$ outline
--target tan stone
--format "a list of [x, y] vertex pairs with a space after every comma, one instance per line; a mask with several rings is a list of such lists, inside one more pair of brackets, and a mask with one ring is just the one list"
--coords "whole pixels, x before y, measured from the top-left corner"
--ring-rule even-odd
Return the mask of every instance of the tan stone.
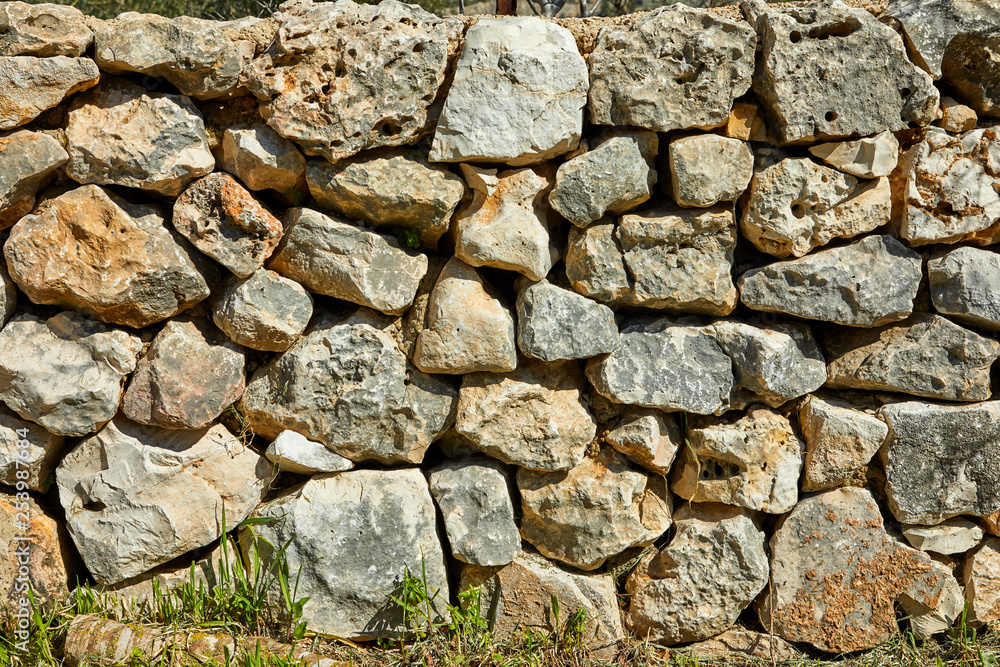
[[604, 435], [604, 440], [635, 463], [655, 473], [667, 475], [683, 441], [681, 431], [673, 416], [657, 409], [631, 407], [627, 410], [620, 423], [610, 431]]
[[220, 166], [237, 177], [248, 188], [255, 191], [270, 189], [289, 197], [299, 193], [305, 194], [306, 161], [294, 144], [263, 123], [254, 123], [227, 128], [222, 136]]
[[71, 58], [64, 56], [41, 58], [30, 56], [0, 57], [0, 130], [12, 129], [33, 120], [43, 112], [56, 106], [71, 94], [88, 89], [98, 83], [100, 71], [90, 58]]
[[891, 132], [885, 131], [878, 135], [849, 141], [824, 143], [809, 148], [809, 152], [840, 171], [861, 178], [878, 178], [887, 176], [896, 168], [899, 151], [899, 143]]
[[865, 411], [866, 405], [853, 403], [839, 399], [809, 395], [800, 404], [798, 410], [799, 427], [806, 443], [805, 470], [803, 480], [803, 491], [816, 491], [843, 485], [857, 472], [871, 461], [888, 434], [888, 426], [874, 415]]
[[[75, 559], [69, 537], [62, 523], [25, 492], [9, 493], [0, 490], [0, 591], [3, 591], [8, 613], [17, 613], [22, 606], [29, 608], [27, 583], [31, 588], [36, 600], [42, 607], [64, 602], [69, 591], [70, 577], [75, 571]], [[26, 570], [27, 576], [22, 578], [21, 569]]]
[[53, 479], [52, 474], [62, 453], [65, 440], [63, 436], [51, 433], [40, 425], [22, 419], [5, 405], [0, 404], [0, 482], [9, 486], [23, 489], [25, 487], [35, 491], [46, 492]]
[[975, 129], [978, 119], [976, 112], [971, 108], [958, 102], [952, 98], [946, 96], [941, 98], [941, 107], [942, 117], [934, 123], [949, 133], [960, 134]]
[[744, 141], [767, 142], [767, 132], [763, 117], [759, 109], [756, 105], [744, 102], [735, 102], [732, 111], [723, 128], [726, 136]]
[[575, 225], [570, 227], [565, 257], [566, 275], [575, 290], [579, 293], [602, 302], [615, 304], [625, 297], [630, 289], [630, 283], [618, 237], [616, 226], [610, 218], [605, 218], [600, 221], [592, 224], [585, 229], [581, 229]]
[[18, 130], [0, 135], [0, 229], [6, 229], [31, 212], [36, 202], [36, 194], [54, 172], [68, 160], [68, 154], [57, 140], [48, 135], [24, 130]]
[[1000, 620], [1000, 538], [989, 538], [968, 555], [963, 576], [965, 586], [966, 600], [969, 606], [970, 620], [976, 624]]
[[1000, 509], [996, 513], [981, 517], [985, 524], [987, 532], [988, 532], [996, 536], [1000, 536]]
[[51, 3], [29, 3], [13, 1], [0, 3], [0, 56], [17, 56], [21, 55], [47, 57], [58, 56], [79, 57], [85, 52], [95, 37], [82, 12], [75, 7]]
[[699, 658], [729, 658], [739, 656], [748, 656], [762, 660], [776, 659], [780, 661], [790, 661], [802, 656], [801, 652], [793, 646], [779, 637], [749, 630], [736, 626], [710, 639], [692, 644], [682, 649]]
[[721, 201], [728, 202], [737, 200], [746, 189], [753, 175], [754, 157], [748, 145], [738, 140], [713, 134], [697, 134], [676, 139], [670, 142], [668, 150], [668, 161], [670, 170], [673, 199], [681, 206], [708, 207]]

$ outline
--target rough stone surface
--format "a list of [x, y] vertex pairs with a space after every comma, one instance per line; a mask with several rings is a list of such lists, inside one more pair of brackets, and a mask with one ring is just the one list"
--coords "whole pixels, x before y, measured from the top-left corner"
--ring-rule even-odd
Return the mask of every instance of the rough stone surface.
[[841, 171], [860, 178], [877, 178], [887, 176], [894, 170], [897, 164], [899, 151], [899, 143], [891, 132], [885, 131], [875, 136], [849, 141], [826, 143], [810, 147], [808, 152]]
[[[36, 193], [53, 172], [68, 161], [68, 154], [58, 141], [47, 135], [25, 130], [18, 130], [0, 135], [0, 229], [6, 229], [33, 210], [36, 200]], [[4, 8], [0, 5], [0, 18]]]
[[0, 57], [0, 131], [18, 127], [34, 119], [43, 112], [57, 106], [67, 97], [77, 92], [93, 87], [99, 81], [100, 73], [96, 65], [89, 58], [74, 58], [59, 56], [41, 58], [32, 56]]
[[375, 226], [397, 226], [416, 230], [424, 247], [435, 248], [440, 237], [448, 231], [452, 215], [466, 191], [462, 179], [442, 165], [431, 164], [419, 151], [396, 149], [382, 149], [332, 163], [319, 160], [310, 161], [306, 173], [310, 192], [320, 207]]
[[587, 459], [567, 472], [540, 472], [521, 468], [517, 475], [517, 485], [521, 496], [523, 516], [521, 522], [521, 534], [545, 556], [583, 570], [593, 570], [601, 566], [608, 558], [630, 547], [651, 544], [671, 526], [672, 501], [663, 476], [649, 474], [633, 469], [622, 455], [606, 446], [597, 457]]
[[659, 410], [646, 408], [630, 408], [625, 413], [617, 426], [604, 435], [604, 441], [635, 463], [655, 473], [663, 475], [668, 474], [678, 451], [683, 442], [681, 430], [673, 417]]
[[976, 547], [983, 538], [983, 529], [976, 524], [964, 518], [956, 517], [933, 526], [904, 525], [902, 531], [904, 536], [913, 547], [922, 551], [946, 555], [953, 554], [962, 554]]
[[799, 259], [773, 263], [765, 267], [748, 271], [738, 279], [742, 303], [753, 309], [861, 327], [870, 327], [903, 319], [911, 313], [922, 275], [920, 256], [904, 246], [893, 237], [873, 235], [841, 247], [820, 251]]
[[757, 406], [749, 409], [745, 416], [730, 423], [711, 418], [694, 419], [687, 435], [688, 447], [681, 449], [671, 485], [673, 492], [692, 502], [718, 502], [774, 514], [782, 514], [791, 510], [797, 502], [799, 478], [805, 446], [795, 433], [788, 419], [776, 411]]
[[[0, 588], [11, 607], [10, 614], [18, 611], [20, 599], [28, 599], [27, 589], [22, 588], [26, 578], [38, 605], [46, 607], [64, 602], [69, 592], [70, 576], [74, 573], [75, 557], [64, 527], [50, 512], [38, 505], [37, 501], [26, 494], [21, 498], [0, 490]], [[25, 560], [25, 536], [30, 540]], [[23, 566], [27, 571], [27, 577], [22, 577], [20, 570]], [[24, 522], [25, 514], [31, 517], [27, 526]]]
[[754, 157], [748, 145], [742, 141], [713, 134], [700, 134], [675, 139], [669, 143], [668, 158], [673, 198], [681, 206], [707, 207], [722, 201], [734, 201], [741, 196], [746, 189], [753, 175]]
[[880, 453], [885, 466], [889, 507], [898, 520], [905, 523], [931, 525], [961, 514], [986, 516], [1000, 510], [1000, 468], [996, 465], [1000, 452], [1000, 403], [988, 402], [965, 406], [940, 405], [914, 401], [885, 405], [879, 413], [889, 426], [889, 435]]
[[736, 626], [712, 638], [687, 646], [686, 650], [692, 655], [702, 658], [727, 658], [748, 656], [762, 660], [767, 660], [790, 661], [801, 657], [801, 652], [793, 646], [779, 637], [749, 630]]
[[957, 36], [949, 45], [943, 65], [943, 79], [953, 87], [958, 95], [972, 107], [980, 116], [995, 119], [1000, 118], [1000, 69], [997, 65], [995, 55], [1000, 45], [996, 30], [1000, 25], [1000, 7], [992, 1], [992, 18], [990, 27], [983, 33]]
[[[167, 196], [176, 196], [192, 181], [211, 172], [216, 164], [210, 151], [202, 115], [186, 96], [151, 92], [128, 80], [111, 78], [85, 94], [74, 99], [70, 107], [66, 132], [70, 160], [66, 168], [68, 176], [79, 182], [123, 186], [149, 190]], [[107, 128], [115, 128], [113, 135]]]
[[941, 102], [941, 107], [942, 117], [935, 124], [950, 133], [959, 134], [973, 130], [976, 126], [978, 121], [977, 115], [973, 109], [965, 105], [961, 104], [949, 97], [942, 97]]
[[17, 297], [18, 293], [17, 288], [2, 262], [0, 262], [0, 325], [5, 324], [14, 313], [17, 306]]
[[477, 271], [457, 258], [452, 258], [441, 271], [428, 300], [425, 328], [418, 333], [412, 358], [414, 365], [425, 372], [459, 374], [481, 371], [505, 372], [513, 370], [517, 365], [514, 318], [500, 294], [479, 275]]
[[97, 434], [80, 442], [63, 460], [56, 472], [60, 501], [66, 513], [69, 531], [88, 569], [99, 583], [110, 585], [135, 576], [194, 549], [205, 546], [219, 537], [223, 509], [227, 526], [238, 526], [261, 500], [271, 478], [270, 464], [244, 445], [220, 425], [198, 430], [166, 430], [140, 425], [119, 416]]
[[674, 514], [676, 533], [668, 546], [656, 553], [642, 571], [632, 575], [635, 580], [629, 583], [633, 588], [628, 614], [630, 629], [640, 637], [665, 646], [708, 639], [733, 626], [740, 614], [767, 585], [769, 572], [765, 535], [747, 510], [719, 504], [687, 503]]
[[872, 460], [888, 434], [888, 425], [864, 409], [870, 405], [853, 403], [843, 399], [810, 395], [800, 404], [797, 412], [799, 427], [806, 444], [805, 467], [802, 484], [803, 490], [809, 492], [842, 486]]
[[850, 238], [873, 230], [889, 221], [891, 213], [891, 187], [887, 177], [873, 181], [860, 181], [853, 176], [819, 164], [808, 158], [791, 158], [778, 154], [761, 158], [749, 190], [749, 199], [741, 220], [741, 232], [761, 251], [783, 258], [790, 256], [801, 257], [816, 247], [825, 245], [835, 238]]
[[413, 302], [420, 280], [427, 271], [427, 256], [402, 250], [395, 240], [307, 208], [291, 208], [284, 217], [284, 235], [268, 264], [268, 268], [287, 278], [297, 281], [310, 291], [345, 300], [389, 314], [401, 315]]
[[767, 7], [762, 0], [752, 0], [748, 14], [751, 21], [757, 24], [761, 53], [753, 88], [772, 121], [771, 128], [781, 143], [873, 135], [886, 130], [895, 131], [906, 129], [910, 124], [927, 125], [933, 120], [940, 99], [931, 77], [908, 61], [902, 38], [891, 28], [881, 23], [865, 10], [849, 7], [838, 0], [810, 3], [797, 7]]
[[958, 0], [892, 0], [885, 11], [885, 15], [898, 21], [907, 44], [909, 53], [914, 62], [927, 71], [936, 79], [942, 78], [942, 63], [953, 40], [959, 36], [974, 36], [981, 40], [1000, 25], [1000, 6], [993, 0], [971, 3]]
[[[303, 609], [302, 619], [316, 632], [349, 639], [407, 636], [402, 608], [391, 600], [405, 572], [426, 573], [427, 591], [438, 591], [431, 603], [432, 621], [447, 621], [445, 606], [449, 597], [443, 550], [437, 536], [435, 510], [426, 481], [419, 470], [359, 470], [317, 477], [275, 499], [254, 512], [253, 517], [273, 517], [278, 520], [240, 531], [240, 542], [245, 556], [252, 552], [255, 540], [266, 562], [273, 550], [269, 545], [290, 543], [285, 553], [290, 572], [299, 572], [298, 595], [309, 598]], [[273, 602], [280, 604], [282, 594], [276, 583], [270, 593]], [[330, 527], [351, 527], [343, 531]]]
[[508, 475], [499, 464], [485, 459], [469, 459], [441, 464], [432, 470], [429, 477], [430, 490], [443, 516], [452, 555], [461, 562], [481, 566], [500, 566], [510, 564], [521, 552], [521, 537], [514, 519], [514, 507], [510, 496]]
[[753, 72], [756, 40], [752, 29], [742, 21], [735, 21], [707, 11], [676, 5], [659, 9], [621, 26], [609, 26], [600, 33], [590, 59], [590, 77], [589, 118], [595, 124], [631, 125], [661, 132], [694, 127], [707, 128], [722, 125], [730, 114], [734, 100], [749, 89]]
[[585, 383], [576, 361], [544, 362], [531, 360], [521, 363], [517, 369], [506, 374], [488, 373], [467, 374], [463, 379], [459, 395], [456, 430], [470, 441], [472, 447], [502, 461], [529, 469], [546, 471], [566, 470], [579, 464], [596, 433], [596, 424], [582, 398]]
[[975, 326], [995, 330], [1000, 329], [1000, 262], [1000, 254], [991, 251], [961, 246], [928, 261], [927, 272], [932, 302], [936, 311]]
[[247, 86], [260, 101], [260, 114], [280, 135], [299, 144], [307, 154], [337, 161], [366, 149], [412, 143], [429, 132], [436, 113], [436, 99], [461, 35], [462, 23], [453, 18], [439, 18], [417, 7], [394, 1], [378, 5], [319, 3], [301, 0], [287, 4], [276, 18], [281, 24], [270, 47], [243, 71]]
[[313, 313], [313, 300], [309, 293], [299, 284], [266, 269], [259, 269], [247, 278], [233, 280], [224, 286], [213, 311], [213, 319], [216, 325], [236, 343], [245, 347], [265, 351], [283, 351], [289, 348], [305, 330]]
[[37, 424], [21, 419], [4, 405], [0, 405], [0, 482], [14, 488], [20, 482], [33, 491], [46, 492], [52, 481], [52, 474], [62, 454], [65, 438], [51, 433]]
[[996, 512], [987, 516], [981, 517], [988, 533], [996, 536], [1000, 536], [1000, 509]]
[[236, 176], [248, 189], [256, 191], [270, 189], [287, 196], [297, 192], [304, 192], [307, 163], [294, 144], [263, 123], [254, 123], [227, 128], [222, 136], [219, 166]]
[[27, 314], [17, 315], [0, 333], [0, 399], [23, 418], [38, 423], [51, 433], [59, 435], [82, 436], [95, 431], [117, 413], [125, 376], [135, 369], [143, 344], [138, 337], [87, 319], [74, 312], [63, 312], [46, 320]]
[[293, 431], [285, 430], [280, 433], [267, 448], [265, 455], [268, 460], [276, 464], [281, 471], [304, 475], [313, 475], [317, 473], [330, 473], [347, 471], [354, 467], [353, 462], [333, 452], [322, 444], [311, 440]]
[[547, 361], [574, 359], [583, 359], [613, 352], [618, 347], [619, 335], [613, 311], [606, 306], [558, 286], [544, 281], [528, 285], [519, 291], [516, 303], [518, 347], [525, 355]]
[[986, 623], [1000, 619], [1000, 539], [989, 538], [970, 554], [966, 562], [964, 573], [965, 592], [971, 621], [975, 623]]
[[212, 275], [197, 254], [181, 237], [167, 230], [162, 212], [158, 207], [133, 204], [97, 186], [78, 187], [44, 202], [12, 228], [3, 250], [11, 277], [33, 303], [57, 305], [77, 310], [107, 322], [140, 328], [173, 316], [208, 297], [211, 292], [205, 275]]
[[576, 226], [585, 227], [602, 218], [606, 214], [620, 214], [650, 199], [657, 177], [654, 161], [659, 147], [657, 135], [652, 132], [619, 132], [605, 139], [586, 152], [563, 163], [557, 171], [555, 185], [547, 199], [553, 209]]
[[624, 258], [618, 238], [616, 226], [608, 217], [583, 229], [572, 227], [569, 232], [565, 260], [566, 274], [574, 289], [581, 294], [600, 301], [614, 304], [626, 297], [630, 289], [629, 275], [625, 266]]
[[927, 608], [910, 600], [910, 605], [914, 608], [909, 611], [911, 630], [917, 638], [928, 638], [936, 634], [950, 630], [956, 621], [961, 615], [965, 606], [965, 596], [962, 588], [956, 579], [952, 568], [947, 565], [935, 561], [931, 563], [932, 572], [942, 579], [943, 585], [936, 604], [933, 608]]
[[927, 313], [917, 313], [902, 322], [873, 329], [859, 329], [831, 333], [825, 344], [828, 362], [828, 387], [839, 388], [896, 391], [923, 397], [967, 401], [986, 400], [992, 396], [990, 368], [1000, 354], [1000, 343], [964, 328], [941, 316]]
[[84, 15], [74, 7], [49, 3], [31, 4], [20, 2], [4, 2], [0, 7], [0, 56], [30, 56], [49, 57], [56, 56], [79, 57], [84, 53], [93, 41], [93, 33], [86, 23]]

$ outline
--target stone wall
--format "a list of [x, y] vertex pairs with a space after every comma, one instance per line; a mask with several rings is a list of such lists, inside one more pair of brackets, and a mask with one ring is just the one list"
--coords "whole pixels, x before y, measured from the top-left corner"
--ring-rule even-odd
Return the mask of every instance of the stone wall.
[[[276, 519], [232, 534], [246, 552], [260, 537], [288, 548], [312, 630], [353, 640], [400, 635], [400, 613], [388, 600], [406, 569], [426, 572], [440, 611], [463, 587], [485, 586], [499, 635], [548, 625], [553, 594], [563, 610], [586, 610], [589, 645], [608, 654], [630, 632], [665, 646], [725, 637], [712, 645], [746, 645], [763, 628], [799, 646], [840, 653], [874, 646], [895, 630], [902, 615], [920, 637], [942, 632], [967, 608], [975, 625], [1000, 619], [1000, 401], [991, 400], [1000, 325], [1000, 69], [1000, 4], [896, 0], [883, 12], [831, 2], [699, 10], [679, 5], [617, 19], [440, 18], [394, 0], [368, 5], [291, 0], [274, 17], [225, 23], [129, 14], [102, 23], [65, 6], [0, 3], [0, 213], [4, 261], [0, 342], [0, 546], [13, 552], [22, 503], [32, 512], [32, 583], [45, 600], [61, 597], [79, 576], [126, 599], [148, 596], [152, 581], [176, 582], [195, 560], [199, 577], [214, 581], [220, 530], [256, 516]], [[0, 560], [0, 586], [7, 595], [15, 575], [13, 556]]]

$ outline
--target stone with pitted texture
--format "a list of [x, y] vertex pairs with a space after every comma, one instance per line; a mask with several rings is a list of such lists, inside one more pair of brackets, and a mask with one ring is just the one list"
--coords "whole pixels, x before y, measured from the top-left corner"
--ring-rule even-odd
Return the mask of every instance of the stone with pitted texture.
[[342, 472], [354, 468], [353, 462], [333, 452], [321, 443], [313, 441], [293, 431], [285, 430], [278, 434], [265, 452], [266, 458], [275, 464], [281, 471], [310, 476], [319, 473], [327, 473]]
[[88, 58], [72, 58], [64, 56], [43, 57], [25, 56], [0, 57], [0, 131], [18, 127], [33, 120], [45, 111], [58, 105], [69, 96], [92, 87], [99, 82], [100, 72], [95, 64]]
[[667, 475], [677, 453], [683, 442], [681, 431], [673, 416], [659, 410], [648, 408], [629, 408], [616, 426], [604, 435], [604, 440], [634, 463], [658, 474]]
[[68, 161], [69, 155], [57, 140], [45, 134], [22, 130], [17, 130], [0, 135], [0, 229], [6, 229], [31, 212], [36, 202], [36, 194], [40, 188], [58, 168]]
[[1000, 620], [1000, 539], [990, 538], [982, 543], [977, 549], [970, 553], [966, 561], [964, 572], [965, 593], [971, 621], [977, 624]]
[[306, 161], [294, 144], [263, 123], [258, 122], [226, 128], [221, 141], [220, 167], [238, 177], [247, 188], [256, 191], [270, 189], [287, 196], [294, 196], [298, 193], [305, 194]]
[[806, 444], [805, 468], [802, 485], [805, 492], [817, 491], [844, 485], [857, 473], [872, 460], [888, 434], [888, 426], [873, 414], [873, 404], [861, 401], [814, 395], [809, 395], [801, 402], [797, 412], [799, 427]]
[[518, 346], [525, 355], [547, 361], [571, 359], [583, 359], [613, 352], [618, 346], [619, 335], [614, 313], [610, 308], [564, 288], [543, 281], [525, 286], [520, 290], [516, 301]]
[[283, 351], [289, 348], [305, 330], [313, 313], [313, 299], [301, 285], [266, 269], [259, 269], [250, 276], [243, 279], [235, 278], [224, 284], [212, 315], [215, 324], [237, 344], [257, 350], [268, 351]]
[[899, 143], [891, 132], [885, 131], [875, 136], [848, 141], [826, 143], [810, 147], [808, 152], [841, 171], [859, 178], [877, 178], [888, 176], [896, 168], [899, 151]]
[[32, 4], [14, 1], [0, 3], [0, 56], [33, 56], [48, 57], [57, 56], [80, 57], [93, 41], [94, 36], [82, 12], [75, 7], [49, 3]]
[[937, 311], [974, 326], [994, 330], [1000, 329], [1000, 254], [988, 250], [966, 247], [961, 247], [949, 251], [927, 262], [927, 271], [932, 301]]
[[748, 145], [742, 141], [713, 134], [699, 134], [679, 138], [670, 142], [668, 150], [668, 161], [670, 170], [673, 198], [681, 206], [708, 207], [720, 202], [736, 201], [746, 189], [753, 175], [754, 157]]

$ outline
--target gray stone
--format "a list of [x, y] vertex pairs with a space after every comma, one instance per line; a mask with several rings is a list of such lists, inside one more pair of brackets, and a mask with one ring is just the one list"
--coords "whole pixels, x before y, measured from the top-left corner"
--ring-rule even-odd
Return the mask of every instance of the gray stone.
[[313, 299], [300, 284], [265, 269], [259, 269], [249, 277], [242, 279], [236, 278], [224, 285], [212, 314], [215, 324], [237, 344], [253, 349], [265, 351], [283, 351], [289, 348], [305, 330], [313, 312]]
[[333, 452], [322, 444], [311, 440], [293, 431], [285, 430], [278, 434], [265, 452], [266, 458], [278, 466], [279, 470], [296, 474], [309, 475], [347, 471], [354, 467], [353, 462]]
[[93, 42], [93, 32], [86, 22], [83, 13], [75, 7], [49, 3], [31, 4], [17, 1], [0, 3], [0, 56], [33, 56], [48, 57], [57, 56], [80, 57]]
[[236, 176], [248, 189], [256, 191], [269, 189], [290, 197], [296, 193], [305, 191], [306, 161], [294, 144], [263, 123], [253, 123], [227, 128], [222, 136], [219, 166]]
[[955, 554], [962, 554], [976, 547], [983, 538], [983, 529], [973, 522], [963, 518], [955, 517], [933, 526], [904, 525], [902, 531], [904, 536], [913, 547], [922, 551], [946, 555]]
[[10, 317], [14, 314], [17, 306], [17, 295], [18, 293], [16, 285], [10, 276], [5, 266], [0, 261], [0, 326], [6, 323]]
[[972, 37], [983, 40], [1000, 28], [1000, 5], [994, 0], [984, 0], [972, 3], [959, 0], [891, 0], [883, 15], [898, 21], [912, 60], [936, 79], [942, 78], [942, 63], [948, 54], [948, 48], [957, 36]]
[[[928, 638], [936, 634], [950, 630], [955, 622], [961, 615], [965, 607], [965, 594], [955, 577], [953, 568], [934, 560], [931, 564], [932, 572], [944, 582], [936, 604], [932, 607], [913, 600], [907, 601], [911, 608], [908, 612], [911, 630], [917, 638]], [[933, 599], [927, 601], [933, 604]]]
[[566, 275], [575, 290], [579, 293], [602, 302], [614, 304], [625, 298], [630, 290], [629, 275], [626, 270], [624, 258], [618, 238], [616, 226], [608, 217], [583, 229], [574, 226], [570, 228], [565, 256]]
[[710, 128], [723, 124], [729, 115], [734, 101], [749, 89], [753, 72], [756, 40], [753, 31], [745, 22], [732, 20], [708, 11], [674, 5], [660, 8], [620, 26], [608, 26], [600, 32], [589, 62], [591, 81], [589, 112], [591, 122], [604, 125], [630, 125], [662, 132], [693, 127]]
[[461, 562], [481, 566], [502, 566], [511, 563], [521, 552], [521, 537], [514, 519], [514, 511], [508, 487], [510, 480], [500, 464], [486, 460], [467, 459], [442, 464], [431, 470], [429, 477], [430, 490], [443, 516], [452, 555]]
[[969, 612], [969, 620], [975, 624], [983, 624], [1000, 620], [1000, 538], [989, 538], [970, 554], [966, 561], [963, 578], [965, 586], [965, 595]]
[[797, 414], [799, 427], [806, 444], [805, 468], [802, 485], [804, 492], [818, 491], [844, 485], [856, 474], [870, 462], [885, 440], [888, 433], [888, 425], [865, 409], [871, 405], [836, 398], [811, 395], [800, 403]]
[[678, 451], [683, 443], [682, 433], [674, 417], [657, 409], [641, 408], [628, 408], [618, 425], [604, 435], [604, 441], [635, 463], [655, 473], [663, 475], [668, 474]]
[[891, 132], [884, 131], [875, 136], [849, 141], [826, 143], [810, 147], [808, 152], [841, 171], [860, 178], [878, 178], [890, 175], [897, 165], [899, 152], [899, 143]]
[[961, 35], [951, 41], [942, 66], [943, 79], [953, 87], [957, 94], [975, 110], [979, 116], [995, 119], [1000, 117], [1000, 69], [994, 59], [994, 55], [1000, 47], [1000, 40], [997, 36], [997, 30], [1000, 25], [1000, 8], [993, 1], [993, 15], [990, 27], [984, 33]]
[[[7, 229], [23, 216], [29, 214], [34, 207], [38, 190], [58, 168], [69, 160], [68, 154], [57, 140], [45, 134], [21, 130], [0, 134], [0, 229]], [[3, 10], [0, 6], [0, 17]]]
[[2, 103], [0, 117], [0, 131], [18, 127], [38, 117], [41, 113], [58, 105], [68, 96], [91, 87], [98, 83], [100, 73], [96, 65], [89, 58], [71, 58], [64, 56], [43, 57], [25, 56], [0, 57], [0, 99]]
[[43, 493], [47, 491], [53, 479], [52, 475], [63, 452], [65, 437], [51, 433], [39, 425], [32, 422], [21, 419], [4, 405], [0, 405], [0, 483], [13, 487], [23, 484], [29, 489]]
[[707, 207], [722, 201], [736, 201], [746, 189], [753, 175], [754, 157], [748, 145], [742, 141], [713, 134], [699, 134], [679, 138], [670, 142], [668, 150], [668, 161], [670, 172], [673, 198], [681, 206]]
[[927, 262], [927, 269], [931, 298], [936, 311], [972, 325], [993, 330], [1000, 330], [1000, 254], [987, 250], [965, 247], [951, 250]]
[[543, 281], [525, 286], [519, 291], [516, 304], [517, 314], [517, 333], [518, 347], [525, 355], [547, 361], [571, 359], [583, 359], [609, 353], [617, 349], [619, 336], [614, 314], [610, 308], [578, 294]]
[[922, 263], [920, 255], [908, 249], [893, 237], [872, 235], [841, 247], [820, 251], [798, 259], [774, 263], [762, 268], [748, 271], [738, 279], [742, 303], [753, 309], [768, 312], [784, 313], [800, 317], [862, 327], [869, 327], [903, 319], [911, 313], [922, 275]]

